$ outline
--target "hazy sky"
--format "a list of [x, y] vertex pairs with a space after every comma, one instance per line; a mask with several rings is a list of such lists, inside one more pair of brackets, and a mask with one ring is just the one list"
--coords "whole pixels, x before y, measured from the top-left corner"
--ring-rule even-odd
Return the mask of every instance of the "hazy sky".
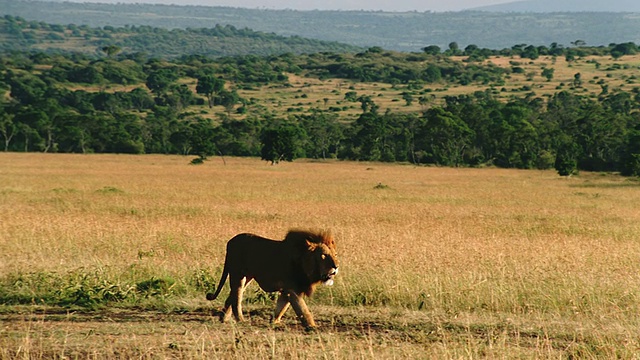
[[154, 3], [184, 5], [232, 6], [238, 7], [274, 9], [317, 10], [373, 10], [396, 11], [457, 11], [482, 6], [513, 2], [517, 0], [395, 0], [391, 1], [386, 0], [285, 0], [82, 0], [87, 2], [130, 3]]

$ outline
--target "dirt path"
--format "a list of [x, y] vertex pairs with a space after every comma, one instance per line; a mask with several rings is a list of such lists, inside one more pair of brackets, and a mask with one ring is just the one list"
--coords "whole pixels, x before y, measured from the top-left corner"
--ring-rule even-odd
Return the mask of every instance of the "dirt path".
[[561, 331], [555, 335], [540, 328], [501, 321], [475, 321], [436, 318], [425, 312], [412, 312], [381, 308], [356, 308], [348, 309], [323, 307], [315, 311], [319, 329], [309, 333], [289, 314], [284, 323], [276, 326], [270, 324], [270, 308], [261, 307], [246, 311], [247, 322], [240, 324], [220, 324], [217, 315], [206, 309], [170, 312], [107, 309], [98, 311], [75, 311], [55, 310], [0, 314], [0, 359], [25, 358], [224, 358], [232, 357], [267, 358], [306, 358], [311, 354], [324, 357], [329, 352], [337, 355], [332, 358], [397, 358], [398, 354], [411, 358], [426, 351], [435, 356], [445, 356], [475, 352], [507, 351], [516, 355], [561, 355], [574, 344], [576, 338]]

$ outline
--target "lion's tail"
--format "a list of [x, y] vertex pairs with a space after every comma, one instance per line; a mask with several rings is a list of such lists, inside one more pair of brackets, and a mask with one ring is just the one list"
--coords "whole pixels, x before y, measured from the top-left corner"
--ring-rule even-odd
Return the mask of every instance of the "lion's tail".
[[221, 291], [227, 278], [229, 273], [228, 270], [228, 261], [225, 261], [225, 263], [222, 274], [220, 279], [216, 290], [215, 293], [207, 293], [206, 295], [206, 299], [210, 301], [214, 300], [217, 298]]

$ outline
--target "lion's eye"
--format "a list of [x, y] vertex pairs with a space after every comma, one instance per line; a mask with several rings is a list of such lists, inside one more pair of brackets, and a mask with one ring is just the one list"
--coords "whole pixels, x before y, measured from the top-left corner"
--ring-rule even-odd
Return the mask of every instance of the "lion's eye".
[[322, 253], [321, 258], [323, 261], [326, 257], [326, 255], [324, 254], [323, 255]]

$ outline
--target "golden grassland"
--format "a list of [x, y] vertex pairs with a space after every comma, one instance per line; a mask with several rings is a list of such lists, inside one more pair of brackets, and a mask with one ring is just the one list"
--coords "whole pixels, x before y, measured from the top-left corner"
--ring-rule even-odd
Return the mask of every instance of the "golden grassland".
[[[143, 156], [0, 153], [0, 287], [21, 286], [47, 276], [96, 278], [98, 282], [124, 285], [148, 279], [174, 278], [172, 287], [184, 289], [130, 302], [113, 301], [94, 308], [54, 305], [34, 295], [32, 304], [0, 305], [0, 358], [337, 358], [638, 358], [640, 347], [640, 182], [610, 174], [586, 173], [563, 179], [552, 171], [423, 167], [395, 164], [300, 160], [273, 166], [253, 158], [213, 158], [202, 166], [189, 165], [189, 157], [152, 155]], [[269, 321], [274, 302], [251, 285], [247, 295], [247, 324], [220, 324], [214, 314], [225, 297], [207, 303], [203, 292], [188, 285], [195, 275], [219, 279], [226, 241], [237, 233], [248, 231], [280, 239], [290, 227], [330, 229], [336, 237], [341, 270], [334, 287], [321, 287], [309, 302], [320, 329], [307, 334], [289, 312], [283, 325], [271, 326]]]

